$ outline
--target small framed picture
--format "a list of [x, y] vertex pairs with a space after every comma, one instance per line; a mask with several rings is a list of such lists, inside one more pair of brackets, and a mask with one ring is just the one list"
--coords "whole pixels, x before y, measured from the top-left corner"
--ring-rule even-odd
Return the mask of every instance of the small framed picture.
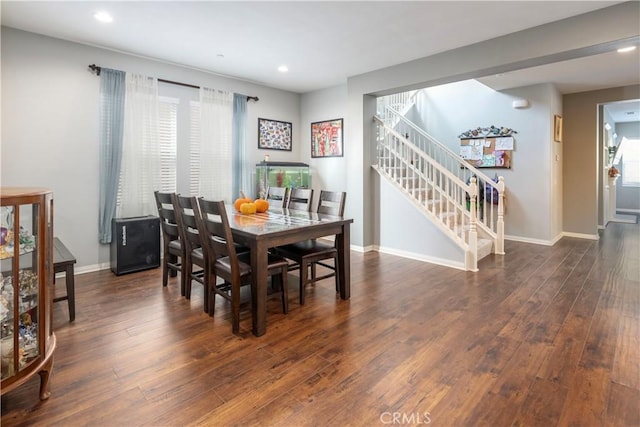
[[258, 118], [258, 149], [268, 149], [277, 150], [292, 151], [292, 123], [282, 121]]
[[558, 142], [562, 142], [562, 116], [558, 115], [554, 115], [554, 141]]
[[343, 118], [311, 123], [311, 158], [332, 157], [343, 157]]

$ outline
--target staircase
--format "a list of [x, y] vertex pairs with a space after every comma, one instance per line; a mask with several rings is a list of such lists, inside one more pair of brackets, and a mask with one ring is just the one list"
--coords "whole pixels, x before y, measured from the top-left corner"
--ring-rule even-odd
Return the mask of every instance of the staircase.
[[466, 271], [478, 271], [478, 261], [491, 253], [504, 254], [504, 194], [505, 186], [503, 177], [492, 179], [466, 162], [462, 158], [404, 117], [404, 113], [387, 103], [379, 106], [378, 115], [374, 117], [377, 129], [377, 163], [372, 167], [401, 191], [437, 226], [459, 246], [464, 250]]

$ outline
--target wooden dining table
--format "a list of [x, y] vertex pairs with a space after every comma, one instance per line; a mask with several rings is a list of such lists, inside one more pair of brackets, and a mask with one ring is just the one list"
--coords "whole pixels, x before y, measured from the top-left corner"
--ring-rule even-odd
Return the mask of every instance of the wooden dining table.
[[267, 212], [248, 215], [235, 212], [232, 206], [227, 206], [230, 225], [235, 242], [251, 249], [251, 266], [254, 273], [252, 277], [252, 327], [254, 335], [260, 336], [266, 333], [267, 268], [269, 248], [311, 239], [327, 236], [334, 236], [338, 253], [338, 278], [340, 299], [346, 300], [350, 298], [350, 225], [354, 219], [309, 212], [276, 208], [270, 208]]

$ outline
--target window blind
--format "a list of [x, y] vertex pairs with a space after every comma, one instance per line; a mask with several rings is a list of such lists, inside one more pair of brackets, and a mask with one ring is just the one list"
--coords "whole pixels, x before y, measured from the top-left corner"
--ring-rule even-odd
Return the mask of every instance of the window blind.
[[159, 101], [159, 129], [158, 133], [159, 140], [160, 162], [160, 192], [176, 192], [177, 158], [177, 115], [179, 100], [174, 98], [160, 97]]
[[200, 103], [195, 101], [190, 101], [190, 132], [189, 155], [189, 164], [190, 168], [189, 173], [189, 194], [192, 196], [197, 196], [199, 191], [200, 161], [200, 137], [201, 133], [200, 124]]

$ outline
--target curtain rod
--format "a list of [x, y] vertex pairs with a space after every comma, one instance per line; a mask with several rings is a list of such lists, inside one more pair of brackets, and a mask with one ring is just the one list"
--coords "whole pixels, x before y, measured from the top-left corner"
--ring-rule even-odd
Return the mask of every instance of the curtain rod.
[[[192, 88], [196, 89], [200, 89], [200, 86], [195, 85], [186, 83], [179, 82], [163, 79], [158, 78], [157, 80], [160, 82]], [[101, 67], [94, 64], [91, 64], [87, 67], [97, 74], [98, 77], [101, 72]], [[248, 102], [251, 100], [256, 102], [260, 99], [256, 96], [246, 96]]]

